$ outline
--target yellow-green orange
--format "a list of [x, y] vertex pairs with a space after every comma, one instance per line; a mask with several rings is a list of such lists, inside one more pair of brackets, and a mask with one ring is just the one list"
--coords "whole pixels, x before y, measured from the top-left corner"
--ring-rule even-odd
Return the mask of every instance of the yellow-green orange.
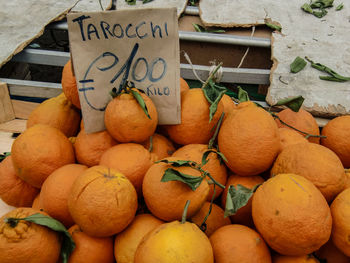
[[213, 263], [214, 261], [212, 248], [209, 240], [205, 234], [193, 223], [186, 222], [183, 224], [177, 221], [163, 224], [156, 228], [145, 237], [137, 248], [135, 256], [135, 263], [153, 263], [157, 262], [168, 263]]

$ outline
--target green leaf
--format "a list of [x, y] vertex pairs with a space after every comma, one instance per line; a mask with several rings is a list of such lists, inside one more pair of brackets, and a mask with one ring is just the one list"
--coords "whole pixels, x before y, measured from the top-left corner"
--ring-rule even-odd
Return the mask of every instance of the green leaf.
[[276, 30], [280, 32], [281, 32], [282, 28], [281, 26], [271, 23], [267, 22], [264, 22], [266, 23], [264, 24], [272, 29]]
[[192, 23], [192, 24], [194, 28], [197, 32], [205, 32], [206, 31], [204, 27], [198, 24], [194, 23]]
[[333, 4], [334, 0], [318, 0], [314, 1], [310, 4], [311, 8], [329, 8], [333, 6]]
[[143, 4], [148, 3], [154, 1], [152, 0], [143, 0]]
[[342, 10], [344, 6], [342, 2], [341, 4], [340, 4], [336, 7], [336, 11], [338, 11]]
[[302, 9], [306, 12], [312, 14], [313, 12], [313, 10], [309, 4], [306, 3], [302, 5], [301, 8]]
[[243, 89], [239, 86], [238, 87], [238, 100], [241, 102], [250, 101], [248, 93]]
[[145, 113], [148, 118], [151, 119], [150, 115], [149, 115], [147, 107], [142, 97], [139, 93], [134, 90], [131, 89], [131, 92], [134, 97]]
[[177, 170], [172, 168], [167, 168], [169, 169], [166, 169], [163, 176], [161, 180], [161, 182], [175, 181], [179, 181], [186, 184], [188, 186], [194, 191], [198, 188], [201, 183], [203, 179], [203, 177], [202, 176], [198, 176], [198, 177], [185, 174]]
[[331, 77], [324, 76], [320, 76], [320, 79], [324, 80], [333, 81], [343, 82], [348, 81], [350, 80], [350, 77], [346, 77], [339, 74], [330, 68], [320, 63], [316, 63], [307, 57], [304, 58], [310, 62], [312, 67], [322, 72], [328, 73]]
[[274, 106], [286, 106], [295, 112], [298, 112], [301, 107], [303, 103], [304, 99], [302, 96], [295, 96], [297, 97], [293, 97], [284, 99], [278, 101]]
[[209, 111], [209, 122], [211, 121], [217, 110], [217, 107], [222, 97], [225, 93], [227, 89], [226, 88], [215, 84], [213, 80], [211, 78], [208, 82], [208, 85], [205, 85], [202, 89], [207, 100], [210, 104]]
[[196, 6], [196, 3], [200, 2], [198, 1], [200, 0], [189, 0], [189, 4], [192, 6]]
[[182, 160], [170, 161], [166, 159], [164, 159], [162, 160], [156, 161], [155, 163], [163, 162], [164, 163], [170, 164], [175, 167], [181, 167], [183, 166], [190, 167], [196, 164], [195, 163], [195, 162], [188, 160]]
[[23, 218], [10, 218], [6, 219], [9, 221], [14, 220], [14, 221], [23, 220], [30, 222], [47, 227], [50, 229], [61, 233], [63, 238], [61, 248], [61, 252], [60, 252], [62, 260], [63, 263], [67, 263], [69, 258], [69, 257], [75, 248], [75, 243], [73, 239], [63, 224], [56, 220], [48, 216], [38, 213], [37, 213], [30, 216]]
[[128, 5], [136, 5], [136, 0], [125, 0], [125, 3], [126, 1]]
[[291, 72], [293, 73], [297, 73], [301, 71], [303, 69], [304, 69], [307, 64], [307, 62], [302, 58], [298, 56], [298, 57], [294, 58], [296, 59], [291, 63], [290, 68]]
[[339, 82], [345, 82], [349, 80], [350, 80], [350, 78], [347, 78], [347, 80], [341, 79], [331, 76], [320, 76], [318, 77], [322, 80], [330, 81]]
[[203, 153], [202, 159], [201, 166], [203, 166], [209, 162], [208, 157], [210, 153], [214, 153], [218, 155], [219, 157], [220, 158], [227, 162], [227, 160], [223, 153], [222, 153], [218, 151], [213, 149], [209, 149]]
[[11, 155], [11, 152], [3, 152], [3, 154], [0, 154], [0, 162], [2, 162], [7, 156]]
[[228, 189], [224, 217], [230, 216], [236, 214], [237, 211], [242, 207], [246, 205], [253, 194], [260, 185], [260, 184], [256, 185], [251, 189], [247, 188], [240, 184], [238, 184], [236, 188], [234, 185], [230, 185]]
[[319, 18], [322, 18], [323, 17], [328, 13], [327, 10], [326, 10], [323, 8], [321, 8], [320, 11], [313, 11], [313, 15]]

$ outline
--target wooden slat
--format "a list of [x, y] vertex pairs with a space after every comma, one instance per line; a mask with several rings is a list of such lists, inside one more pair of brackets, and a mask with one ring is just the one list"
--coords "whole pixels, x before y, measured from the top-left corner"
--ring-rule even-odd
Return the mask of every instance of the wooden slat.
[[18, 100], [11, 100], [13, 106], [14, 114], [15, 112], [15, 117], [19, 119], [28, 119], [28, 118], [30, 114], [40, 103], [31, 102]]
[[11, 102], [7, 85], [5, 84], [7, 83], [1, 83], [0, 81], [0, 123], [2, 123], [15, 119], [15, 116], [13, 108]]
[[15, 139], [13, 138], [12, 137], [12, 132], [8, 132], [0, 131], [0, 153], [6, 152], [10, 152], [11, 150], [12, 144]]
[[5, 123], [0, 124], [0, 132], [20, 133], [26, 129], [26, 120], [16, 119]]
[[57, 96], [61, 93], [62, 93], [62, 87], [60, 83], [43, 82], [23, 80], [11, 79], [0, 78], [0, 81], [6, 82], [9, 88], [10, 95], [19, 96], [29, 97], [42, 98], [49, 98]]

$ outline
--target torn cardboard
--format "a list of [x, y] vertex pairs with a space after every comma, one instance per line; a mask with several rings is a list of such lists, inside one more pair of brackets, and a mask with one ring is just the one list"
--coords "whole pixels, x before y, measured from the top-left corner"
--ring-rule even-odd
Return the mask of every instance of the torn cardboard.
[[[308, 65], [305, 69], [296, 74], [290, 73], [290, 65], [297, 56], [303, 57], [307, 56], [316, 62], [322, 63], [344, 76], [350, 76], [350, 49], [348, 45], [350, 38], [349, 22], [350, 12], [350, 7], [345, 5], [341, 11], [335, 11], [335, 7], [328, 9], [328, 14], [320, 19], [303, 11], [300, 7], [307, 1], [303, 0], [285, 1], [276, 2], [272, 0], [263, 0], [259, 1], [251, 0], [242, 1], [208, 0], [201, 0], [199, 6], [201, 19], [206, 26], [242, 27], [265, 24], [265, 19], [269, 18], [281, 25], [282, 29], [281, 33], [275, 31], [272, 35], [272, 59], [274, 63], [270, 77], [270, 85], [267, 96], [267, 102], [271, 105], [284, 98], [301, 95], [305, 98], [303, 106], [306, 110], [310, 111], [315, 115], [327, 117], [350, 114], [350, 82], [339, 83], [321, 80], [319, 76], [324, 74]], [[335, 6], [340, 3], [334, 2]]]
[[[21, 51], [36, 38], [42, 35], [46, 26], [52, 22], [62, 20], [72, 8], [74, 12], [87, 11], [96, 11], [101, 10], [99, 1], [85, 0], [66, 0], [64, 1], [48, 0], [25, 1], [21, 0], [13, 0], [9, 1], [3, 1], [0, 10], [0, 68], [13, 57], [13, 56]], [[101, 0], [101, 4], [106, 11], [112, 7], [112, 0]]]
[[119, 0], [118, 2], [117, 0], [116, 8], [117, 10], [132, 9], [154, 8], [160, 8], [169, 7], [167, 8], [175, 7], [177, 10], [177, 15], [179, 18], [182, 13], [183, 13], [185, 9], [187, 4], [187, 0], [154, 0], [150, 2], [143, 4], [143, 1], [141, 1], [137, 0], [135, 5], [130, 5], [124, 0]]

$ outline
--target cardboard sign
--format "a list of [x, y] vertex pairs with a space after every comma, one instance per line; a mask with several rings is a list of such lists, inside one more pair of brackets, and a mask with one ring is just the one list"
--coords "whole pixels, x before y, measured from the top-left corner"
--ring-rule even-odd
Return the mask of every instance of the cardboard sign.
[[177, 124], [181, 122], [180, 95], [180, 74], [178, 24], [176, 8], [160, 8], [158, 9], [142, 9], [100, 12], [72, 13], [67, 16], [70, 46], [75, 75], [76, 77], [84, 123], [84, 128], [87, 133], [95, 132], [104, 130], [104, 111], [108, 103], [112, 98], [109, 93], [113, 88], [120, 89], [126, 80], [133, 82], [137, 88], [142, 89], [152, 100], [155, 104], [158, 112], [159, 124]]

